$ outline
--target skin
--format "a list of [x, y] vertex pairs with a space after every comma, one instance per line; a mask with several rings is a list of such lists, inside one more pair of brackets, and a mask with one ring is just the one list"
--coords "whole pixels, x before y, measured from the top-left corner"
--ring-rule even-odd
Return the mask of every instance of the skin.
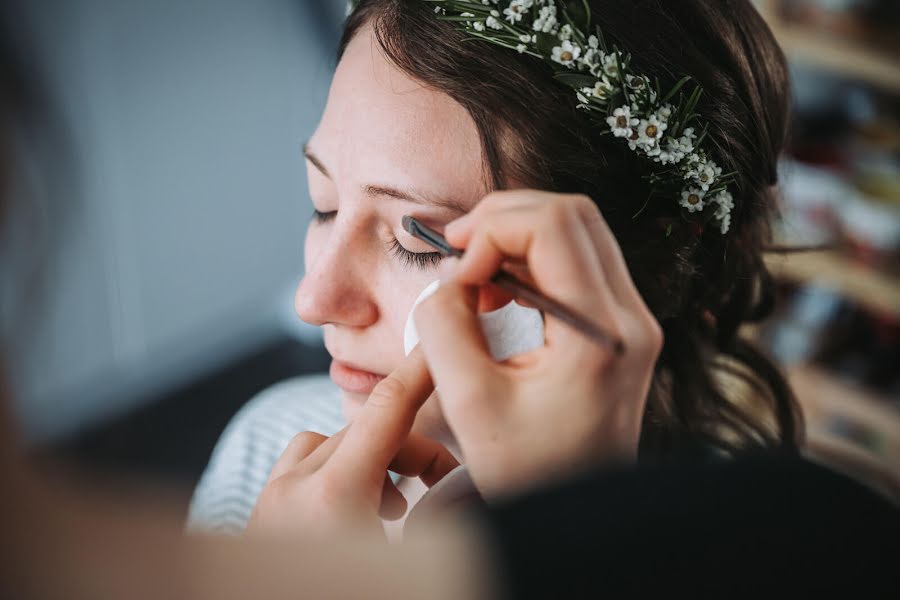
[[[395, 240], [409, 252], [426, 253], [432, 249], [404, 232], [399, 221], [407, 213], [438, 229], [471, 209], [487, 192], [477, 129], [465, 109], [446, 95], [426, 88], [400, 71], [387, 61], [367, 28], [351, 41], [336, 71], [322, 120], [306, 146], [309, 191], [316, 210], [327, 215], [328, 221], [311, 220], [305, 240], [306, 274], [296, 291], [295, 308], [300, 319], [323, 328], [326, 347], [334, 360], [383, 378], [404, 360], [402, 335], [407, 316], [419, 293], [438, 276], [436, 266], [410, 266], [390, 249]], [[435, 397], [421, 408], [414, 430], [446, 444], [458, 457], [459, 451], [447, 427]], [[373, 376], [367, 390], [343, 390], [345, 415], [352, 420], [378, 380]], [[373, 188], [390, 188], [416, 199], [397, 198]], [[345, 382], [337, 376], [339, 387]]]
[[[328, 535], [348, 527], [384, 536], [383, 519], [399, 519], [422, 490], [396, 489], [386, 475], [388, 469], [433, 485], [463, 459], [479, 492], [488, 498], [517, 493], [552, 478], [604, 462], [635, 460], [646, 398], [662, 341], [661, 330], [634, 286], [617, 243], [594, 202], [588, 197], [519, 189], [488, 193], [477, 131], [466, 111], [448, 96], [426, 88], [397, 69], [383, 55], [369, 30], [363, 30], [349, 45], [337, 69], [322, 121], [305, 148], [311, 193], [316, 212], [306, 238], [307, 273], [296, 293], [296, 310], [303, 320], [322, 327], [332, 362], [331, 377], [343, 391], [348, 426], [330, 438], [311, 432], [300, 433], [282, 454], [256, 504], [248, 529], [252, 535]], [[500, 266], [512, 264], [541, 290], [586, 316], [627, 344], [621, 356], [547, 315], [544, 347], [500, 364], [489, 357], [476, 314], [505, 300], [489, 282]], [[441, 289], [414, 311], [421, 345], [406, 359], [401, 334], [415, 297], [436, 277], [437, 260], [415, 267], [416, 257], [432, 250], [403, 231], [400, 224], [405, 213], [445, 232], [450, 243], [467, 251], [461, 261], [444, 260]]]
[[[394, 76], [362, 35], [334, 87], [345, 95], [356, 85], [388, 82], [378, 94], [368, 89], [367, 101], [340, 110], [331, 102], [314, 144], [329, 156], [328, 177], [311, 182], [315, 201], [340, 205], [340, 217], [311, 227], [307, 248], [309, 274], [298, 291], [298, 313], [324, 326], [329, 350], [337, 357], [387, 377], [370, 377], [371, 394], [345, 394], [351, 424], [330, 439], [306, 432], [295, 439], [278, 462], [255, 510], [250, 529], [271, 535], [300, 534], [303, 541], [183, 539], [181, 521], [162, 511], [158, 498], [139, 504], [87, 493], [68, 484], [51, 484], [20, 457], [6, 409], [7, 396], [0, 376], [0, 476], [16, 492], [0, 499], [0, 527], [6, 534], [0, 544], [0, 577], [16, 597], [65, 598], [246, 598], [293, 598], [306, 592], [337, 598], [489, 598], [491, 560], [463, 523], [432, 524], [423, 538], [390, 548], [371, 544], [371, 534], [381, 535], [380, 517], [391, 488], [383, 484], [386, 468], [434, 483], [456, 464], [441, 444], [413, 432], [453, 429], [479, 490], [491, 497], [512, 493], [569, 471], [621, 456], [633, 460], [646, 391], [663, 338], [635, 289], [614, 240], [595, 205], [587, 198], [526, 190], [488, 195], [470, 215], [447, 226], [447, 239], [467, 252], [461, 263], [448, 262], [441, 289], [415, 312], [422, 343], [407, 359], [402, 357], [399, 329], [415, 295], [435, 273], [400, 271], [383, 250], [392, 235], [405, 240], [395, 228], [406, 211], [436, 226], [452, 219], [445, 211], [461, 213], [483, 196], [474, 176], [471, 124], [450, 101]], [[509, 258], [526, 267], [538, 289], [593, 318], [627, 342], [627, 353], [618, 357], [548, 317], [545, 347], [501, 365], [491, 360], [478, 327], [477, 312], [490, 302], [489, 277]], [[370, 196], [366, 177], [417, 178], [457, 197], [455, 210]], [[385, 117], [407, 115], [411, 123], [366, 123], [355, 111]], [[364, 148], [379, 147], [378, 129], [393, 145], [369, 157]], [[435, 382], [442, 390], [440, 404], [449, 425], [445, 425], [433, 393]], [[342, 134], [365, 125], [356, 141]], [[415, 145], [422, 135], [428, 135], [428, 146]]]

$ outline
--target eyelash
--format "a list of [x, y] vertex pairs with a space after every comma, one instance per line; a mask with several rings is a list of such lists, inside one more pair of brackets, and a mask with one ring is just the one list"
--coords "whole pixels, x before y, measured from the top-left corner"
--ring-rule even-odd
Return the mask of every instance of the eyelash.
[[337, 211], [322, 212], [314, 208], [312, 217], [317, 223], [322, 224], [332, 221], [337, 215]]
[[391, 253], [407, 266], [413, 266], [425, 270], [436, 267], [441, 261], [443, 257], [440, 252], [434, 252], [420, 253], [412, 252], [403, 247], [395, 237], [390, 243]]
[[[406, 266], [410, 267], [414, 267], [425, 270], [433, 268], [439, 264], [443, 257], [440, 252], [434, 252], [420, 253], [412, 252], [403, 247], [397, 239], [393, 238], [389, 244], [391, 253]], [[337, 211], [322, 212], [314, 209], [312, 217], [318, 224], [324, 224], [333, 220], [337, 216]]]

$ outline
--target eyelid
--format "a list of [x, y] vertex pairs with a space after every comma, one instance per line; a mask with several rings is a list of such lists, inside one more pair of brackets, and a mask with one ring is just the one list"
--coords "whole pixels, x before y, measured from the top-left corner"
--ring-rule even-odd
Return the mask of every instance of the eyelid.
[[337, 210], [324, 212], [314, 208], [311, 217], [314, 220], [319, 224], [323, 224], [331, 221], [335, 218], [337, 214]]
[[429, 252], [419, 253], [410, 251], [403, 247], [397, 238], [393, 237], [390, 243], [390, 249], [392, 254], [407, 266], [413, 267], [414, 266], [421, 269], [427, 269], [436, 267], [443, 259], [443, 255], [438, 252]]

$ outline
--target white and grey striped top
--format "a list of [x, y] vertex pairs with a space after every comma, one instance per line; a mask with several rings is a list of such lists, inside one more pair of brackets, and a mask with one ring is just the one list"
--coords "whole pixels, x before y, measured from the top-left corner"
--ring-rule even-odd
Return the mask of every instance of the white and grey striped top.
[[268, 388], [249, 401], [232, 419], [215, 447], [209, 463], [192, 498], [188, 520], [188, 531], [232, 534], [237, 535], [243, 531], [250, 517], [257, 498], [264, 486], [274, 464], [293, 437], [301, 431], [313, 431], [331, 436], [345, 425], [342, 412], [340, 392], [327, 375], [300, 377], [285, 381]]

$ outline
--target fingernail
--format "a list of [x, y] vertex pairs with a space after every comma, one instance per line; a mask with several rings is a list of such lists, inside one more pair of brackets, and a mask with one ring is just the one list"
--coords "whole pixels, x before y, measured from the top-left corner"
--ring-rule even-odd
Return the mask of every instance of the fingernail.
[[447, 257], [442, 260], [439, 267], [439, 276], [441, 283], [446, 283], [454, 279], [458, 270], [460, 259], [457, 257], [450, 256], [452, 257]]

